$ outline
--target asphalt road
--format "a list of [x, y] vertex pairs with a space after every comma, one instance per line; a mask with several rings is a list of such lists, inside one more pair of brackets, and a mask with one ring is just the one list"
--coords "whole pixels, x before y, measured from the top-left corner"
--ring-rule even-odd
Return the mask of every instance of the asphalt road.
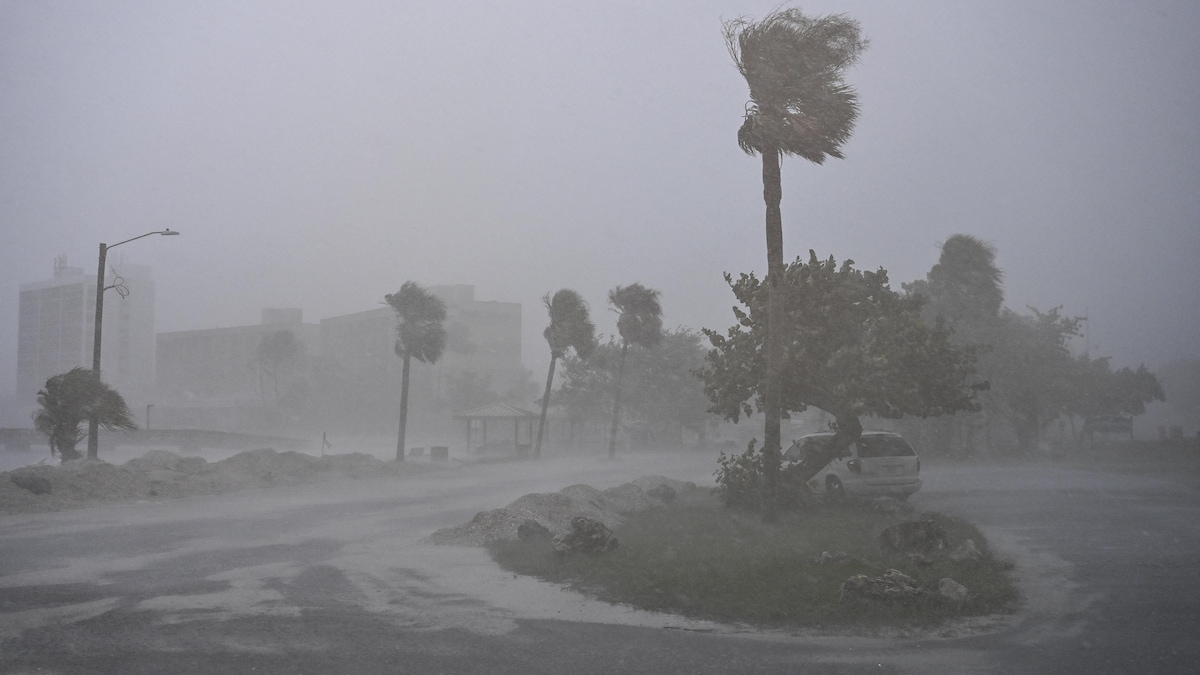
[[348, 482], [329, 488], [288, 488], [204, 498], [113, 506], [57, 513], [0, 517], [0, 672], [12, 673], [894, 673], [1198, 673], [1200, 667], [1200, 493], [1193, 475], [1120, 473], [1055, 466], [924, 467], [925, 489], [913, 497], [914, 506], [963, 515], [981, 526], [994, 546], [1017, 563], [1024, 600], [1020, 613], [921, 632], [883, 636], [808, 635], [716, 625], [595, 602], [571, 592], [500, 571], [480, 549], [423, 544], [420, 538], [530, 492], [554, 491], [580, 481], [603, 489], [647, 473], [709, 483], [714, 459], [696, 454], [468, 467], [418, 479]]

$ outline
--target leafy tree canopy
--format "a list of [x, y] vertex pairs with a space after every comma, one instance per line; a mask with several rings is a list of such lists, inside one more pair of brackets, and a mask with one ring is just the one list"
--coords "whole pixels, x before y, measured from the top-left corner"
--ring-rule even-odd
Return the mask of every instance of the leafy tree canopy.
[[[658, 345], [653, 349], [631, 350], [628, 354], [623, 396], [628, 417], [645, 422], [660, 436], [677, 435], [682, 428], [703, 434], [705, 424], [711, 419], [703, 385], [694, 372], [703, 366], [705, 351], [702, 334], [683, 328], [663, 332]], [[556, 397], [571, 416], [580, 419], [600, 421], [606, 413], [605, 407], [611, 397], [620, 359], [621, 345], [613, 338], [597, 347], [587, 359], [568, 357], [564, 360], [564, 383]]]
[[1111, 368], [1110, 357], [1092, 359], [1086, 353], [1074, 359], [1076, 395], [1066, 407], [1067, 414], [1078, 416], [1088, 420], [1103, 416], [1125, 415], [1130, 416], [1144, 414], [1146, 404], [1154, 401], [1165, 401], [1164, 390], [1156, 375], [1147, 370], [1144, 365], [1139, 365], [1136, 370], [1124, 367], [1115, 371]]
[[[921, 298], [898, 294], [890, 289], [886, 269], [873, 272], [855, 269], [850, 259], [839, 267], [833, 257], [820, 261], [811, 250], [808, 263], [798, 259], [786, 268], [783, 285], [785, 356], [781, 410], [786, 414], [814, 406], [835, 415], [841, 421], [868, 415], [894, 419], [907, 414], [924, 417], [977, 409], [975, 395], [980, 385], [972, 384], [974, 351], [951, 345], [948, 331], [939, 324], [930, 327], [920, 316]], [[732, 421], [752, 413], [751, 400], [761, 410], [765, 369], [766, 285], [752, 274], [742, 274], [736, 282], [727, 274], [726, 279], [743, 308], [733, 307], [737, 322], [724, 336], [710, 329], [703, 330], [714, 348], [707, 354], [707, 366], [700, 373], [713, 411]]]
[[257, 348], [257, 358], [260, 364], [270, 369], [277, 369], [300, 358], [302, 347], [291, 330], [279, 330], [267, 334], [262, 337]]
[[995, 247], [971, 235], [955, 233], [944, 242], [938, 262], [928, 272], [926, 279], [901, 285], [910, 293], [927, 295], [930, 301], [926, 309], [935, 316], [940, 315], [946, 318], [958, 333], [965, 331], [973, 334], [984, 331], [982, 325], [989, 325], [999, 316], [1004, 297], [1002, 282], [1004, 273], [995, 263]]
[[48, 435], [52, 451], [58, 452], [64, 460], [79, 458], [74, 446], [88, 433], [80, 426], [95, 414], [99, 424], [107, 429], [133, 430], [137, 428], [124, 399], [118, 392], [102, 382], [92, 370], [77, 367], [65, 373], [53, 376], [47, 380], [44, 388], [37, 393], [37, 400], [41, 408], [33, 414], [35, 429]]
[[573, 290], [563, 288], [551, 295], [547, 294], [543, 299], [549, 315], [549, 322], [543, 334], [549, 345], [553, 358], [562, 358], [572, 347], [581, 357], [586, 358], [596, 346], [595, 327], [590, 318], [588, 306], [579, 294]]
[[423, 362], [432, 363], [440, 359], [446, 344], [446, 331], [443, 323], [446, 318], [446, 307], [443, 301], [415, 282], [407, 280], [396, 294], [385, 294], [385, 301], [396, 313], [398, 318], [397, 337], [395, 348], [397, 356], [411, 356]]
[[659, 300], [660, 292], [646, 287], [639, 283], [634, 283], [627, 286], [618, 286], [609, 292], [609, 301], [619, 314], [618, 321], [618, 333], [625, 342], [643, 347], [654, 347], [662, 338], [662, 308]]
[[772, 12], [760, 20], [741, 18], [725, 22], [724, 35], [727, 47], [738, 69], [748, 84], [751, 101], [738, 134], [739, 146], [749, 154], [780, 152], [800, 156], [820, 165], [827, 156], [842, 158], [840, 147], [851, 135], [858, 112], [857, 94], [843, 82], [843, 71], [856, 63], [868, 42], [861, 37], [858, 22], [843, 15], [808, 17], [795, 7]]

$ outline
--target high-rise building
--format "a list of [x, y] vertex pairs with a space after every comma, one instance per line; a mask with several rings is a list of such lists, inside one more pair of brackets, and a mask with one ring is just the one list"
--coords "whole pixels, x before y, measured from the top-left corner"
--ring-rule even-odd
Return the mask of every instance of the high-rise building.
[[[23, 284], [20, 288], [18, 332], [18, 362], [16, 392], [18, 407], [33, 409], [36, 405], [36, 394], [49, 378], [78, 366], [91, 368], [93, 359], [96, 276], [67, 265], [65, 255], [56, 258], [53, 279]], [[105, 297], [101, 373], [102, 380], [117, 390], [134, 409], [150, 398], [154, 379], [154, 314], [155, 292], [150, 267], [130, 264], [117, 264], [104, 281], [108, 291]]]

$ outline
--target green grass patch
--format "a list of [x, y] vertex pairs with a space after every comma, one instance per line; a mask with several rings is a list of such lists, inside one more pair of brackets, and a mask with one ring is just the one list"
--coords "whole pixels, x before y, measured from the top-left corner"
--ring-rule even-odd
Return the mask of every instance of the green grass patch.
[[[697, 618], [779, 627], [930, 626], [952, 618], [1010, 611], [1018, 596], [1011, 580], [1011, 564], [992, 555], [982, 534], [970, 523], [944, 516], [937, 516], [946, 532], [950, 550], [969, 537], [984, 555], [982, 562], [957, 562], [936, 554], [931, 564], [921, 564], [903, 555], [885, 552], [878, 546], [878, 532], [890, 525], [917, 517], [911, 514], [883, 513], [862, 502], [781, 515], [778, 524], [764, 525], [758, 514], [725, 509], [708, 490], [699, 496], [629, 516], [615, 531], [620, 543], [618, 550], [599, 556], [557, 554], [548, 542], [501, 541], [490, 546], [493, 558], [506, 570], [565, 585], [605, 601]], [[928, 593], [911, 605], [845, 603], [840, 600], [840, 586], [850, 576], [861, 573], [875, 578], [891, 567], [913, 577]], [[960, 605], [937, 595], [937, 581], [948, 576], [968, 588], [969, 598]], [[812, 561], [825, 551], [847, 553], [857, 561], [817, 565]]]

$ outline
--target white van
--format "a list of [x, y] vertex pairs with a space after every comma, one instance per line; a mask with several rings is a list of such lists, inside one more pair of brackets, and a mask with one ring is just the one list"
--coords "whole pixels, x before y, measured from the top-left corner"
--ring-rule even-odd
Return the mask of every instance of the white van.
[[[833, 499], [840, 499], [848, 495], [863, 496], [890, 496], [903, 500], [921, 488], [920, 461], [912, 447], [901, 435], [889, 432], [870, 431], [862, 433], [859, 439], [850, 446], [850, 456], [833, 461], [809, 481], [810, 488], [817, 494], [824, 494]], [[803, 436], [796, 440], [783, 455], [784, 461], [799, 461], [813, 445], [828, 443], [834, 434], [830, 431]]]

